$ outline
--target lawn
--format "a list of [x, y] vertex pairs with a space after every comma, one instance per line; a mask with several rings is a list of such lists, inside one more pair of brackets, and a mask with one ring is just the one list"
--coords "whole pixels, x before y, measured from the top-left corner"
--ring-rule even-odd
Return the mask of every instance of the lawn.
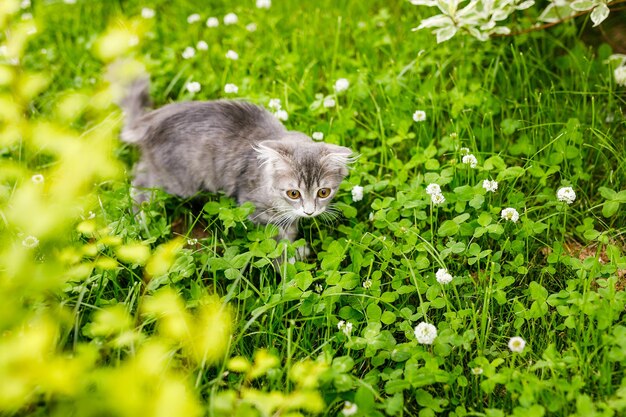
[[[411, 31], [435, 11], [406, 1], [273, 1], [1, 0], [0, 17], [0, 414], [10, 416], [471, 416], [617, 416], [626, 414], [626, 245], [626, 86], [619, 84], [611, 56], [626, 50], [619, 0], [604, 25], [593, 29], [588, 13], [542, 30], [482, 41], [460, 34], [440, 44], [429, 29]], [[135, 216], [129, 183], [139, 150], [118, 140], [124, 117], [114, 103], [106, 68], [119, 58], [142, 64], [150, 75], [154, 106], [186, 100], [243, 99], [271, 109], [289, 129], [350, 148], [358, 155], [334, 200], [337, 218], [302, 221], [298, 241], [276, 241], [277, 228], [256, 226], [248, 219], [255, 207], [209, 192], [185, 200], [158, 190]], [[532, 6], [514, 18], [511, 24], [531, 25], [541, 10]], [[309, 255], [292, 260], [306, 246]]]

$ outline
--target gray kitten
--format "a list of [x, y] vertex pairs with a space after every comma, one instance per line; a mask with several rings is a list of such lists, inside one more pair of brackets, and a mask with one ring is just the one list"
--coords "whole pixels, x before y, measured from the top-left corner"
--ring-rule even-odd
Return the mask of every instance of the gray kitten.
[[142, 188], [161, 188], [171, 194], [188, 197], [204, 190], [215, 192], [222, 191], [239, 203], [252, 202], [257, 209], [250, 219], [259, 224], [275, 224], [280, 230], [279, 238], [296, 239], [298, 219], [317, 216], [325, 211], [347, 173], [352, 151], [346, 147], [316, 142], [303, 133], [287, 130], [277, 118], [263, 108], [247, 102], [228, 100], [181, 102], [167, 105], [149, 112], [148, 78], [141, 78], [133, 82], [120, 104], [125, 113], [126, 122], [121, 135], [122, 140], [140, 147], [141, 157], [135, 168], [133, 184], [137, 203], [147, 200], [147, 194], [135, 190]]

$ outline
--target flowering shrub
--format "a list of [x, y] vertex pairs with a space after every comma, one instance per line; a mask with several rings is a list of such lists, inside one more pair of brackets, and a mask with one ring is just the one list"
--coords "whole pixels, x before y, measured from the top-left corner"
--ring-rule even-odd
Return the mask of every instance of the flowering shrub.
[[[423, 20], [414, 30], [432, 28], [438, 43], [447, 41], [460, 32], [471, 36], [484, 42], [494, 35], [508, 35], [512, 33], [511, 28], [506, 25], [509, 19], [514, 13], [525, 10], [535, 5], [535, 0], [409, 0], [413, 5], [418, 6], [436, 7], [441, 13]], [[614, 0], [577, 0], [573, 1], [557, 0], [551, 0], [537, 18], [539, 22], [554, 23], [588, 12], [595, 27], [609, 16], [611, 4], [621, 2]]]

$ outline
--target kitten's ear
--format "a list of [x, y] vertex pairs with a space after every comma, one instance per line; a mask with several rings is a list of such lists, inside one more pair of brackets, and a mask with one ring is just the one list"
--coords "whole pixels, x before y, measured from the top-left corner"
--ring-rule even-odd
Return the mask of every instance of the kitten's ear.
[[322, 159], [325, 163], [336, 169], [339, 169], [342, 175], [345, 176], [348, 174], [348, 166], [356, 161], [358, 156], [354, 155], [351, 149], [346, 147], [332, 144], [327, 144], [327, 143], [323, 145], [326, 149], [326, 155], [323, 156]]
[[282, 167], [287, 168], [287, 162], [285, 158], [290, 152], [287, 145], [282, 141], [268, 140], [260, 143], [253, 148], [257, 153], [257, 157], [262, 165], [268, 164], [278, 169]]

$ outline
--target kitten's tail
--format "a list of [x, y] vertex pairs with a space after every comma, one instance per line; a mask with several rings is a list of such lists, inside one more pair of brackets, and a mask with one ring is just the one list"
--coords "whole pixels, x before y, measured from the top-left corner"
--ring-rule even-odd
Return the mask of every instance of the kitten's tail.
[[109, 80], [114, 88], [114, 100], [119, 107], [123, 110], [124, 116], [124, 126], [120, 136], [123, 141], [129, 143], [139, 143], [144, 136], [146, 130], [138, 120], [151, 108], [152, 104], [149, 94], [149, 90], [150, 80], [148, 74], [143, 70], [138, 71], [134, 67], [134, 74], [129, 75], [125, 68], [126, 62], [113, 63], [109, 68]]

